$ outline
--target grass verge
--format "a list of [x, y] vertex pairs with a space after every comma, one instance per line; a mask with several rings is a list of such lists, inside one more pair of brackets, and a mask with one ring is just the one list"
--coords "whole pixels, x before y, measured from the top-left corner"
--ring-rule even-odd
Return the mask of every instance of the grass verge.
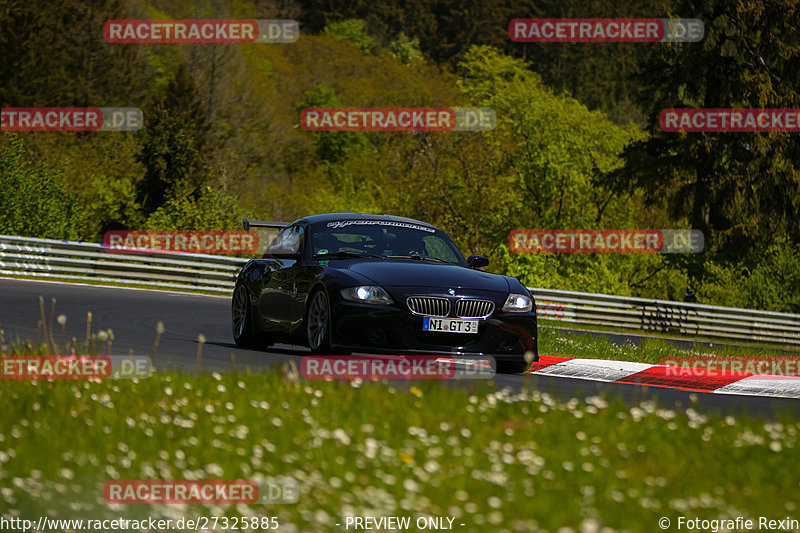
[[629, 344], [617, 344], [607, 338], [597, 335], [569, 333], [544, 327], [539, 327], [539, 352], [546, 355], [566, 357], [605, 359], [657, 364], [664, 359], [694, 357], [768, 358], [779, 356], [775, 351], [764, 348], [717, 346], [706, 346], [695, 343], [693, 349], [682, 348], [666, 340], [654, 338], [643, 339], [639, 345]]
[[[170, 373], [140, 380], [96, 381], [6, 381], [0, 389], [0, 499], [3, 516], [99, 519], [198, 516], [278, 516], [281, 531], [341, 531], [344, 516], [450, 516], [460, 531], [654, 531], [661, 516], [715, 519], [764, 516], [777, 519], [795, 513], [800, 491], [795, 477], [799, 422], [786, 418], [767, 423], [755, 418], [706, 416], [691, 408], [667, 410], [648, 400], [632, 407], [600, 396], [558, 402], [546, 392], [534, 389], [513, 393], [495, 390], [491, 383], [473, 383], [468, 391], [429, 381], [397, 387], [383, 383], [302, 381], [290, 370], [274, 369], [262, 374], [190, 375]], [[292, 476], [300, 486], [299, 503], [278, 505], [108, 505], [103, 498], [103, 484], [112, 480], [255, 480], [278, 475]]]

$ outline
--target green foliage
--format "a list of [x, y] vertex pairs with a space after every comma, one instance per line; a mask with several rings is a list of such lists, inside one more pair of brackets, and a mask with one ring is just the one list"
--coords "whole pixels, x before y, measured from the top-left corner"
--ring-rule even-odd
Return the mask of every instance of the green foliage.
[[504, 0], [438, 0], [434, 2], [415, 0], [351, 0], [335, 3], [324, 0], [297, 0], [303, 10], [299, 18], [301, 26], [314, 33], [320, 32], [327, 23], [344, 19], [363, 19], [380, 44], [385, 45], [396, 39], [400, 33], [418, 36], [421, 50], [438, 64], [453, 65], [473, 43], [502, 47], [509, 52], [514, 49], [506, 31], [509, 19], [528, 16], [532, 6], [527, 2], [521, 4]]
[[[616, 124], [625, 124], [632, 121], [643, 127], [647, 120], [636, 102], [637, 89], [647, 74], [641, 63], [641, 57], [652, 47], [662, 46], [637, 43], [515, 43], [508, 42], [504, 49], [515, 56], [525, 58], [531, 68], [541, 75], [543, 82], [557, 92], [563, 92], [571, 95], [589, 108], [604, 111]], [[672, 2], [668, 0], [619, 0], [611, 3], [606, 0], [584, 0], [576, 1], [554, 0], [537, 0], [535, 7], [536, 16], [551, 18], [657, 18], [668, 16]], [[516, 12], [512, 18], [528, 16]], [[687, 15], [688, 11], [678, 11], [687, 17], [696, 15]]]
[[124, 229], [135, 228], [140, 224], [139, 209], [136, 203], [134, 183], [141, 178], [143, 171], [135, 158], [140, 149], [135, 132], [104, 132], [96, 133], [50, 132], [46, 133], [18, 133], [19, 137], [24, 140], [26, 159], [57, 169], [62, 173], [65, 186], [75, 195], [75, 201], [80, 207], [80, 233], [82, 239], [101, 243], [103, 233], [111, 229]]
[[189, 69], [185, 63], [180, 63], [167, 85], [163, 106], [173, 115], [184, 124], [193, 126], [192, 132], [194, 145], [200, 153], [205, 147], [210, 126], [206, 113], [206, 109], [202, 102], [196, 86]]
[[654, 254], [633, 259], [621, 255], [607, 254], [548, 254], [516, 253], [509, 251], [507, 246], [501, 245], [498, 259], [502, 269], [508, 275], [516, 277], [527, 286], [584, 292], [592, 292], [628, 296], [632, 292], [629, 283], [639, 269], [653, 268]]
[[[339, 132], [334, 131], [330, 132], [310, 132], [316, 148], [317, 159], [333, 163], [344, 157], [361, 153], [365, 151], [369, 144], [369, 139], [366, 133], [345, 131]], [[335, 92], [331, 87], [322, 84], [309, 91], [305, 92], [305, 99], [297, 107], [298, 111], [311, 107], [340, 107], [341, 103]]]
[[169, 195], [175, 192], [176, 184], [191, 178], [195, 170], [198, 155], [191, 129], [192, 125], [185, 123], [184, 119], [169, 109], [160, 106], [145, 115], [145, 125], [140, 132], [142, 148], [137, 160], [145, 167], [144, 177], [137, 184], [137, 198], [144, 210], [145, 214], [151, 213], [163, 205]]
[[204, 187], [190, 195], [182, 195], [171, 198], [162, 206], [149, 216], [144, 225], [145, 229], [152, 230], [227, 230], [240, 229], [242, 219], [244, 214], [235, 199], [218, 188]]
[[380, 171], [375, 169], [375, 153], [365, 153], [347, 158], [336, 165], [318, 167], [308, 175], [308, 180], [298, 185], [296, 194], [303, 197], [305, 211], [310, 213], [341, 212], [378, 213], [385, 212], [387, 197], [392, 192], [382, 189], [381, 184], [386, 182], [386, 176]]
[[[541, 83], [539, 76], [529, 70], [523, 61], [509, 57], [490, 47], [472, 47], [460, 65], [462, 77], [456, 82], [470, 104], [494, 108], [498, 119], [496, 128], [473, 142], [464, 144], [467, 148], [453, 169], [465, 169], [452, 174], [442, 197], [457, 198], [456, 191], [465, 185], [472, 188], [471, 200], [464, 201], [452, 211], [461, 213], [464, 226], [480, 226], [495, 246], [504, 243], [509, 231], [514, 228], [569, 229], [616, 227], [636, 227], [635, 206], [632, 197], [615, 194], [599, 182], [600, 176], [622, 166], [621, 152], [628, 144], [643, 137], [634, 126], [616, 126], [602, 113], [589, 110], [572, 98], [555, 94]], [[633, 273], [652, 270], [657, 262], [641, 256], [598, 257], [557, 255], [539, 259], [526, 254], [511, 256], [500, 253], [494, 258], [509, 272], [527, 279], [535, 285], [586, 290], [590, 287], [627, 294], [636, 278]], [[525, 274], [526, 267], [537, 274]], [[491, 181], [484, 176], [498, 176]]]
[[785, 237], [777, 237], [763, 255], [756, 255], [752, 269], [740, 263], [729, 263], [709, 262], [706, 266], [706, 272], [702, 284], [697, 292], [699, 301], [705, 303], [792, 313], [800, 313], [800, 245], [794, 244]]
[[375, 45], [375, 40], [366, 32], [365, 27], [366, 24], [364, 20], [354, 19], [349, 19], [331, 23], [324, 29], [323, 33], [333, 37], [338, 40], [348, 41], [354, 44], [361, 52], [369, 53]]
[[[633, 120], [642, 126], [646, 119], [634, 99], [643, 71], [638, 58], [650, 45], [636, 43], [516, 43], [510, 40], [507, 31], [509, 21], [515, 18], [537, 17], [550, 18], [640, 18], [667, 17], [674, 2], [667, 0], [618, 0], [612, 3], [605, 0], [543, 0], [529, 1], [487, 0], [438, 0], [434, 2], [399, 0], [352, 0], [333, 4], [324, 0], [298, 0], [303, 9], [300, 19], [302, 27], [313, 33], [319, 33], [330, 20], [363, 19], [378, 42], [384, 45], [399, 40], [402, 34], [416, 36], [422, 53], [440, 65], [452, 67], [462, 60], [472, 45], [487, 45], [524, 60], [557, 92], [571, 94], [591, 109], [601, 110], [609, 115], [615, 123], [623, 124]], [[679, 12], [693, 12], [691, 8]]]
[[794, 244], [787, 238], [779, 237], [767, 250], [751, 273], [747, 281], [747, 289], [748, 296], [747, 307], [794, 313], [800, 313], [800, 245]]
[[464, 76], [456, 82], [472, 104], [494, 108], [498, 118], [497, 128], [489, 134], [495, 146], [503, 151], [518, 188], [518, 216], [513, 217], [516, 222], [532, 223], [545, 228], [574, 227], [590, 227], [610, 218], [617, 225], [629, 223], [629, 200], [624, 197], [614, 198], [612, 192], [598, 181], [600, 177], [622, 166], [621, 152], [629, 143], [643, 139], [643, 135], [632, 125], [624, 127], [616, 126], [602, 113], [589, 110], [573, 98], [557, 95], [541, 83], [539, 76], [528, 70], [523, 61], [508, 57], [489, 47], [472, 47], [460, 65]]
[[61, 170], [49, 167], [45, 162], [35, 165], [28, 160], [22, 139], [19, 135], [9, 134], [11, 146], [0, 146], [0, 227], [0, 234], [59, 239], [75, 239], [84, 235], [82, 228], [83, 215], [74, 193], [67, 187]]
[[396, 39], [389, 44], [388, 48], [391, 54], [405, 64], [410, 64], [417, 60], [422, 59], [423, 56], [420, 47], [419, 39], [415, 37], [411, 39], [401, 32]]
[[[796, 242], [800, 239], [800, 165], [800, 144], [794, 135], [783, 133], [669, 133], [661, 131], [658, 122], [660, 110], [667, 108], [800, 108], [800, 71], [797, 67], [800, 51], [797, 45], [795, 21], [800, 14], [800, 3], [796, 0], [768, 4], [716, 0], [701, 3], [678, 1], [674, 7], [676, 12], [693, 12], [694, 16], [706, 21], [704, 41], [694, 44], [676, 44], [651, 47], [642, 69], [650, 74], [640, 80], [639, 103], [647, 115], [652, 136], [646, 141], [632, 145], [626, 153], [626, 167], [614, 175], [621, 190], [634, 186], [645, 192], [650, 203], [659, 203], [668, 198], [669, 213], [673, 219], [686, 219], [691, 227], [702, 231], [706, 237], [706, 254], [689, 266], [690, 288], [702, 286], [705, 268], [702, 259], [737, 258], [764, 253], [775, 235], [787, 235]], [[690, 292], [688, 299], [700, 297]]]
[[109, 44], [103, 41], [102, 30], [105, 20], [129, 18], [125, 0], [110, 0], [102, 2], [85, 2], [77, 0], [55, 3], [30, 2], [26, 0], [3, 0], [0, 11], [0, 107], [52, 106], [94, 106], [98, 107], [134, 105], [143, 97], [143, 63], [135, 47]]

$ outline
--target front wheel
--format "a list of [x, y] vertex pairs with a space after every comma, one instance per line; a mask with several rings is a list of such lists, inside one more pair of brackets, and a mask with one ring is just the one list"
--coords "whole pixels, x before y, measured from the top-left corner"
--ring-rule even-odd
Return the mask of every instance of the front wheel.
[[312, 296], [308, 307], [306, 323], [307, 343], [313, 353], [321, 353], [330, 350], [330, 309], [328, 297], [325, 291], [321, 289], [316, 292]]

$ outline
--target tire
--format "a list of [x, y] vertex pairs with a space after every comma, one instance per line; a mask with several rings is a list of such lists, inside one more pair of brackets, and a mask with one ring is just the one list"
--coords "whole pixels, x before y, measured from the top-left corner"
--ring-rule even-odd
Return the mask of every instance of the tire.
[[310, 297], [306, 317], [306, 336], [307, 344], [313, 353], [318, 354], [327, 352], [330, 353], [330, 306], [327, 294], [324, 289], [319, 289]]
[[526, 371], [530, 365], [524, 359], [521, 361], [496, 361], [496, 373], [501, 374], [516, 374], [521, 373]]
[[263, 347], [268, 343], [266, 336], [262, 334], [257, 334], [253, 332], [253, 319], [249, 299], [249, 290], [244, 284], [238, 283], [235, 288], [231, 304], [233, 337], [237, 346], [246, 348]]

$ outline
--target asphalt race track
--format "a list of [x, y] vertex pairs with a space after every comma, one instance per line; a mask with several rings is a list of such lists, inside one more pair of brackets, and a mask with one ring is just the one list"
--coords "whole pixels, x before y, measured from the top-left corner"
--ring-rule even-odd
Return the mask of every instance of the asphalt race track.
[[[37, 338], [37, 324], [42, 320], [38, 296], [44, 296], [46, 312], [49, 318], [51, 298], [56, 298], [56, 315], [67, 315], [66, 335], [83, 341], [85, 337], [87, 312], [92, 311], [92, 332], [110, 328], [114, 331], [113, 354], [124, 355], [132, 351], [134, 355], [148, 355], [152, 350], [158, 322], [162, 322], [165, 329], [158, 346], [156, 368], [174, 367], [193, 368], [200, 333], [207, 338], [202, 353], [202, 368], [206, 371], [229, 371], [233, 368], [260, 370], [263, 366], [293, 360], [299, 365], [300, 358], [308, 353], [307, 348], [279, 345], [265, 352], [238, 348], [231, 339], [230, 298], [190, 294], [14, 279], [0, 279], [0, 329], [4, 330], [5, 342], [9, 344], [20, 340]], [[536, 388], [549, 393], [561, 400], [601, 393], [617, 396], [631, 403], [655, 398], [660, 405], [691, 405], [690, 391], [547, 376], [519, 375], [499, 375], [493, 380], [497, 386], [518, 390], [523, 387]], [[754, 397], [720, 394], [696, 393], [695, 409], [735, 414], [745, 411], [771, 417], [782, 412], [800, 413], [800, 400]], [[61, 327], [55, 324], [54, 337], [61, 342]]]

